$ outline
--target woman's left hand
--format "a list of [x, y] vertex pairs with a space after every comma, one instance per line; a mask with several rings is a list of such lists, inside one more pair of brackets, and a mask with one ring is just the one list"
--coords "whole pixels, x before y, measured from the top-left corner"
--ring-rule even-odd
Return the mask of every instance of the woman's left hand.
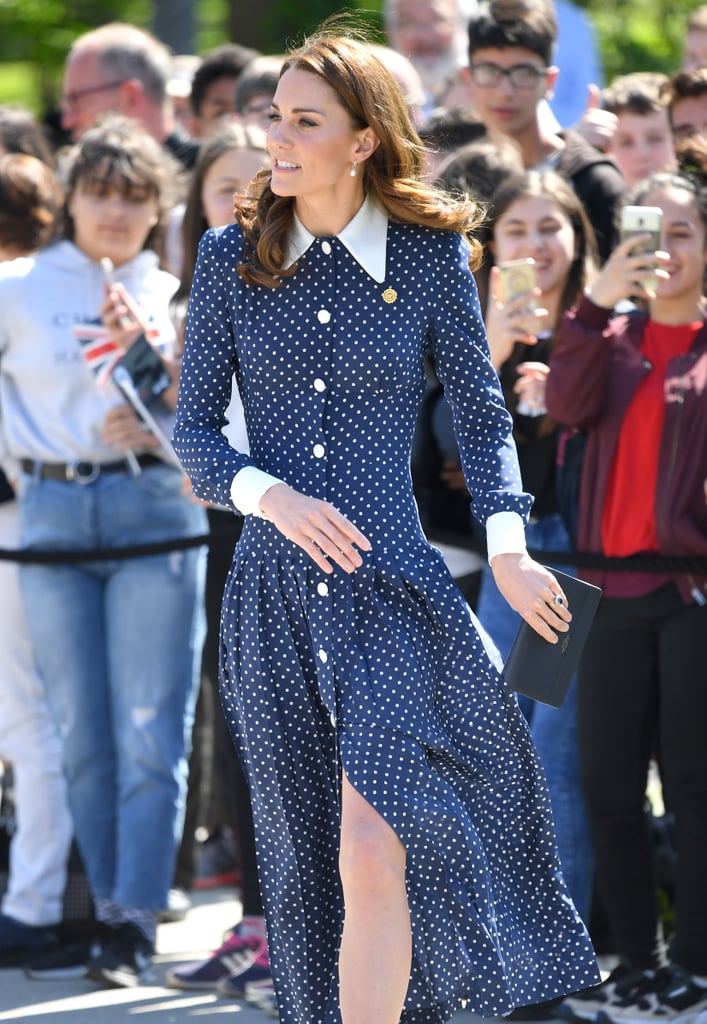
[[108, 412], [101, 427], [101, 435], [103, 442], [114, 447], [122, 452], [132, 449], [155, 449], [159, 447], [159, 441], [152, 432], [147, 430], [135, 413], [128, 405], [117, 405]]
[[567, 632], [572, 618], [564, 592], [552, 573], [535, 561], [526, 553], [502, 553], [492, 557], [491, 567], [497, 586], [511, 607], [542, 637], [550, 643], [558, 643], [557, 633]]

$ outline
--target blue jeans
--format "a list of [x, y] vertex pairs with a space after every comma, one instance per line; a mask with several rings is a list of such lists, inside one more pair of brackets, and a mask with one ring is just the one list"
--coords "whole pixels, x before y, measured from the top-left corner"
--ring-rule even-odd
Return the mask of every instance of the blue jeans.
[[[90, 563], [21, 565], [21, 581], [37, 663], [62, 740], [64, 764], [76, 834], [94, 898], [111, 900], [125, 907], [159, 910], [166, 905], [182, 823], [188, 754], [203, 633], [203, 549], [193, 549], [154, 556]], [[205, 509], [181, 494], [182, 477], [174, 468], [151, 465], [138, 478], [123, 472], [105, 473], [88, 485], [22, 476], [20, 486], [21, 541], [23, 548], [77, 550], [166, 540], [205, 532]]]
[[[519, 703], [529, 723], [532, 736], [545, 771], [552, 808], [559, 852], [565, 879], [580, 916], [588, 922], [591, 905], [593, 861], [590, 835], [580, 776], [577, 724], [577, 682], [574, 678], [562, 707], [554, 708], [519, 695]], [[519, 616], [509, 606], [496, 586], [489, 566], [483, 570], [477, 616], [495, 642], [505, 662], [520, 621]], [[526, 530], [528, 548], [540, 550], [570, 551], [570, 541], [560, 516], [555, 514], [528, 524]], [[562, 572], [572, 574], [573, 570], [562, 565]]]

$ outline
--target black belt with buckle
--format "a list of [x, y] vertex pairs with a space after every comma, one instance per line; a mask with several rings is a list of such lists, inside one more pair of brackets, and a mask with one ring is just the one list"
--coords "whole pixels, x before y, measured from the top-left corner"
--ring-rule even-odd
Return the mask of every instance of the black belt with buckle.
[[[120, 472], [128, 473], [132, 472], [129, 462], [125, 459], [107, 463], [103, 463], [81, 460], [69, 463], [48, 463], [27, 459], [21, 459], [20, 463], [23, 471], [31, 475], [38, 475], [40, 478], [85, 484], [95, 481], [100, 474]], [[137, 455], [137, 463], [141, 468], [164, 463], [159, 457], [149, 454]]]

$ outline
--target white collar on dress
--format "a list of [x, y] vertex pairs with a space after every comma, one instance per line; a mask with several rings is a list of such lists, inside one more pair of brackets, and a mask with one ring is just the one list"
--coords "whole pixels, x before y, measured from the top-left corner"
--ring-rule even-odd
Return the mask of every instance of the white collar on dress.
[[[339, 240], [364, 270], [378, 283], [382, 283], [385, 279], [388, 218], [385, 211], [371, 198], [367, 196], [362, 206], [353, 218], [337, 236]], [[310, 233], [295, 214], [294, 221], [288, 240], [288, 253], [283, 268], [287, 269], [304, 254], [315, 240], [315, 236]]]

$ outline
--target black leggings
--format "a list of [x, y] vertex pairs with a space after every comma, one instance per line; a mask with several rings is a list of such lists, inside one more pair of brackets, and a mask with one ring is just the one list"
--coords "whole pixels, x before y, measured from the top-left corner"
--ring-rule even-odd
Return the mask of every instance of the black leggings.
[[656, 967], [660, 951], [654, 847], [644, 808], [648, 766], [657, 741], [665, 801], [675, 818], [678, 886], [671, 960], [694, 974], [707, 974], [707, 606], [684, 605], [674, 584], [668, 584], [641, 598], [603, 598], [581, 662], [578, 685], [578, 726], [582, 779], [593, 838], [597, 880], [618, 954], [640, 968]]

